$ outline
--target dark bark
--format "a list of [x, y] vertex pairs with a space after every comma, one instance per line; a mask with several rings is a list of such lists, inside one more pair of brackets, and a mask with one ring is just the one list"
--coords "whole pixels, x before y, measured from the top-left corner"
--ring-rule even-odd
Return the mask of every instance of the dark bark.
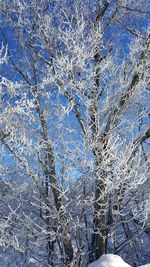
[[[102, 137], [99, 137], [98, 133], [99, 133], [98, 125], [97, 110], [96, 91], [95, 93], [95, 97], [93, 93], [92, 104], [90, 108], [90, 124], [92, 132], [92, 137], [94, 141], [96, 146], [93, 150], [95, 165], [95, 193], [94, 191], [95, 197], [94, 203], [93, 232], [91, 244], [90, 262], [96, 260], [102, 255], [107, 252], [106, 229], [106, 205], [107, 201], [106, 196], [106, 173], [102, 166], [102, 150], [105, 150], [107, 145], [105, 140], [107, 140], [106, 135]], [[96, 79], [96, 85], [98, 85], [98, 79]], [[94, 102], [93, 100], [94, 98], [95, 100]]]
[[[65, 264], [70, 264], [73, 259], [73, 250], [69, 228], [65, 214], [61, 212], [60, 211], [62, 204], [61, 193], [58, 187], [57, 180], [57, 178], [55, 168], [55, 161], [54, 150], [51, 141], [49, 140], [47, 123], [43, 113], [42, 106], [40, 101], [40, 97], [37, 86], [38, 82], [36, 64], [35, 60], [33, 58], [33, 65], [34, 75], [35, 87], [33, 92], [35, 96], [35, 106], [39, 119], [41, 125], [42, 133], [44, 144], [44, 149], [46, 161], [44, 167], [44, 172], [46, 179], [46, 194], [48, 194], [49, 188], [48, 183], [50, 183], [51, 190], [53, 194], [54, 199], [54, 203], [58, 213], [59, 213], [59, 220], [61, 221], [60, 230], [63, 236], [63, 244], [65, 256]], [[48, 248], [54, 248], [50, 242], [48, 242]], [[56, 230], [58, 226], [57, 224], [56, 228]], [[66, 230], [63, 230], [63, 226], [64, 228]], [[58, 224], [60, 223], [59, 221]]]

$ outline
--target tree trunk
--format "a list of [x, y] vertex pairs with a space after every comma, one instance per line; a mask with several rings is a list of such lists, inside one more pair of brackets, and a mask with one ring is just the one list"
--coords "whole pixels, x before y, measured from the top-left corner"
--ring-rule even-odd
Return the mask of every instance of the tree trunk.
[[[53, 195], [54, 201], [55, 206], [57, 211], [60, 215], [61, 227], [60, 227], [62, 235], [63, 235], [63, 245], [65, 256], [65, 263], [69, 266], [73, 259], [73, 250], [69, 228], [65, 214], [61, 212], [60, 211], [62, 204], [61, 193], [59, 189], [58, 190], [57, 178], [55, 168], [55, 159], [53, 146], [50, 140], [49, 141], [48, 129], [46, 119], [43, 112], [42, 107], [40, 100], [40, 96], [38, 92], [37, 81], [36, 65], [34, 61], [34, 73], [35, 87], [34, 91], [35, 97], [35, 105], [36, 111], [38, 115], [41, 126], [42, 131], [42, 135], [44, 143], [44, 152], [46, 161], [45, 162], [43, 166], [44, 172], [46, 179], [46, 186], [45, 191], [47, 198], [48, 196], [49, 187], [48, 185], [50, 182], [50, 187]], [[48, 248], [54, 248], [50, 242], [48, 242]], [[56, 230], [58, 226], [56, 224]], [[63, 230], [63, 226], [65, 230], [64, 232]]]
[[92, 240], [91, 248], [92, 250], [92, 254], [91, 261], [96, 260], [102, 255], [106, 253], [107, 246], [106, 245], [106, 206], [107, 202], [106, 197], [106, 175], [105, 170], [99, 170], [101, 166], [102, 161], [101, 159], [101, 155], [100, 151], [97, 155], [94, 150], [95, 158], [95, 164], [97, 168], [96, 173], [95, 185], [95, 189], [94, 212], [93, 227], [94, 225]]
[[94, 204], [94, 209], [93, 228], [93, 232], [91, 244], [90, 262], [91, 262], [98, 259], [99, 257], [105, 253], [107, 248], [106, 243], [106, 210], [106, 205], [107, 201], [106, 196], [106, 173], [102, 166], [102, 149], [106, 149], [106, 136], [104, 136], [105, 138], [100, 137], [99, 134], [98, 124], [97, 111], [97, 105], [96, 96], [92, 98], [91, 104], [92, 102], [90, 109], [90, 124], [92, 132], [92, 138], [94, 142], [94, 147], [93, 151], [95, 164], [96, 171], [95, 169], [95, 189], [94, 193], [95, 197]]

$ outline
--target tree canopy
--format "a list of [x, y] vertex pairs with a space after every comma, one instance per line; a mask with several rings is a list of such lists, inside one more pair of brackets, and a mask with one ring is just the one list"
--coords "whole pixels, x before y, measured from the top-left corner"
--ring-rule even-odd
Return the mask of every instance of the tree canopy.
[[[74, 266], [83, 267], [97, 259], [103, 254], [112, 253], [119, 254], [132, 265], [143, 264], [149, 260], [149, 252], [146, 247], [150, 242], [150, 219], [149, 176], [150, 166], [149, 153], [150, 123], [149, 97], [150, 85], [150, 34], [149, 25], [150, 5], [149, 1], [95, 0], [91, 1], [67, 0], [60, 1], [40, 0], [33, 0], [29, 2], [25, 0], [5, 0], [0, 3], [1, 13], [1, 37], [0, 62], [1, 66], [0, 85], [0, 119], [1, 173], [0, 180], [2, 187], [1, 195], [2, 203], [0, 207], [1, 216], [0, 245], [10, 256], [2, 259], [11, 266], [27, 266], [31, 263], [35, 266]], [[13, 258], [14, 252], [18, 259]]]

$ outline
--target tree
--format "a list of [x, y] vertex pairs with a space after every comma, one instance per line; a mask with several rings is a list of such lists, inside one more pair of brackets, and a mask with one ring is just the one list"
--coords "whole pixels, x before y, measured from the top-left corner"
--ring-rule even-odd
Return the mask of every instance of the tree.
[[[143, 235], [148, 235], [148, 200], [145, 189], [148, 185], [149, 161], [148, 155], [149, 151], [147, 143], [150, 136], [148, 99], [149, 95], [149, 60], [150, 34], [147, 25], [148, 17], [148, 1], [143, 1], [140, 5], [133, 1], [95, 1], [91, 4], [87, 1], [51, 1], [35, 0], [30, 3], [19, 0], [10, 2], [6, 0], [1, 4], [3, 26], [1, 30], [2, 36], [1, 63], [3, 67], [1, 79], [1, 120], [0, 137], [2, 148], [3, 166], [8, 165], [8, 155], [11, 155], [11, 164], [15, 165], [18, 178], [22, 173], [27, 179], [31, 178], [36, 192], [34, 198], [35, 202], [33, 210], [37, 210], [33, 217], [28, 210], [25, 216], [26, 225], [21, 223], [20, 229], [27, 228], [37, 237], [37, 229], [34, 233], [34, 220], [40, 233], [44, 229], [44, 244], [47, 250], [47, 266], [56, 266], [57, 263], [66, 266], [74, 265], [83, 266], [99, 258], [102, 254], [112, 251], [127, 256], [126, 245], [130, 247], [135, 258], [129, 260], [138, 262], [139, 251], [135, 248], [137, 237]], [[35, 247], [41, 244], [40, 238], [36, 238]], [[126, 34], [129, 41], [126, 44], [122, 37]], [[22, 217], [23, 206], [18, 216]], [[139, 16], [144, 20], [142, 27]], [[7, 173], [6, 167], [3, 173]], [[18, 237], [19, 242], [23, 241]]]

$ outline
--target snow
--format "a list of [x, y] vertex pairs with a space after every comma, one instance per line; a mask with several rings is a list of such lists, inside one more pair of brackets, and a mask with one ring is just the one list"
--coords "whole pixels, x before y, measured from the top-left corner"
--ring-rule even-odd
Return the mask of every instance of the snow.
[[[102, 255], [98, 260], [88, 265], [88, 267], [132, 267], [124, 261], [123, 260], [120, 256], [111, 254], [105, 254], [107, 255]], [[150, 264], [145, 264], [147, 265], [138, 266], [141, 267], [150, 267]]]
[[125, 262], [124, 262], [120, 256], [111, 254], [105, 254], [107, 255], [102, 255], [98, 260], [94, 262], [87, 266], [90, 267], [132, 267], [129, 265]]

